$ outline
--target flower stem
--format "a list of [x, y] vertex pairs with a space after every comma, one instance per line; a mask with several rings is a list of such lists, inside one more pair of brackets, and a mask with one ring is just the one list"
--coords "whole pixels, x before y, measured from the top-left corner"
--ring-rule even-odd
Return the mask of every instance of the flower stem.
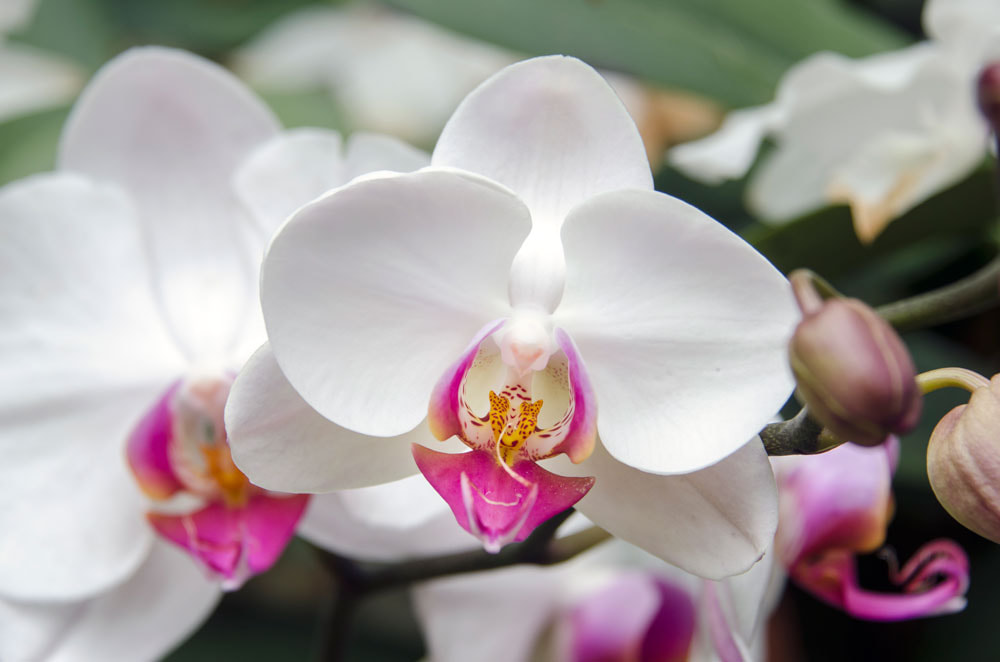
[[760, 431], [760, 436], [768, 455], [777, 456], [800, 454], [816, 454], [830, 450], [843, 443], [837, 439], [817, 421], [811, 417], [807, 408], [803, 407], [796, 416], [786, 421], [770, 424]]
[[994, 306], [1000, 301], [1000, 254], [976, 272], [956, 282], [932, 291], [884, 305], [877, 308], [877, 312], [900, 332], [941, 324], [972, 315]]
[[980, 388], [988, 387], [990, 383], [988, 379], [978, 373], [967, 369], [955, 367], [946, 367], [924, 372], [917, 376], [917, 382], [924, 394], [944, 388], [953, 387], [965, 389], [971, 393]]

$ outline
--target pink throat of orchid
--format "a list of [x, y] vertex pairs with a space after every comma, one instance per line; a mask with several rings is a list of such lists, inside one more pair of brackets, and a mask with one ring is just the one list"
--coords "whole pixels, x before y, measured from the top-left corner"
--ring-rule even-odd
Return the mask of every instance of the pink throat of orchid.
[[[596, 439], [594, 395], [569, 336], [557, 331], [556, 336], [525, 324], [504, 330], [500, 323], [485, 327], [462, 356], [442, 377], [432, 395], [429, 416], [430, 429], [441, 441], [456, 435], [472, 451], [458, 454], [441, 453], [416, 444], [411, 448], [418, 468], [449, 505], [459, 524], [482, 541], [486, 550], [496, 552], [506, 543], [524, 540], [542, 522], [577, 503], [593, 486], [594, 478], [563, 477], [539, 467], [537, 461], [565, 452], [575, 463], [584, 460], [591, 452]], [[542, 383], [563, 415], [545, 428], [539, 424], [547, 400], [531, 398], [534, 384]], [[491, 389], [481, 383], [492, 381], [501, 388]], [[474, 407], [472, 400], [482, 402], [487, 394], [489, 402]]]
[[292, 535], [308, 501], [308, 495], [282, 495], [254, 487], [233, 462], [224, 426], [223, 411], [233, 379], [231, 375], [183, 379], [170, 386], [136, 426], [127, 441], [127, 459], [141, 489], [154, 503], [146, 517], [155, 531], [166, 540], [184, 549], [227, 589], [237, 588], [249, 577], [267, 569], [277, 560]]

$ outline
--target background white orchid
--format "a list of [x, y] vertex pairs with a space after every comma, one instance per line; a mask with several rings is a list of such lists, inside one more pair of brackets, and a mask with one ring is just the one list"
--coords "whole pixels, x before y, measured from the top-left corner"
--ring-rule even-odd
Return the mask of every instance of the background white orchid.
[[[0, 600], [0, 658], [7, 660], [146, 659], [158, 656], [189, 633], [215, 605], [221, 587], [194, 559], [158, 539], [144, 516], [150, 505], [138, 489], [137, 480], [161, 497], [189, 490], [187, 475], [155, 460], [156, 448], [129, 448], [134, 477], [126, 461], [126, 441], [145, 415], [157, 425], [156, 401], [181, 377], [233, 373], [264, 336], [255, 296], [257, 267], [265, 238], [291, 209], [371, 168], [415, 168], [428, 157], [390, 138], [358, 135], [344, 149], [338, 135], [323, 130], [282, 133], [270, 112], [228, 73], [202, 59], [175, 50], [143, 49], [126, 53], [103, 69], [83, 94], [63, 132], [58, 171], [18, 181], [0, 190], [0, 267], [2, 271], [0, 355], [6, 367], [0, 385], [0, 446], [6, 454], [0, 484]], [[297, 515], [290, 512], [279, 540], [251, 548], [251, 572], [271, 563], [286, 543]], [[168, 536], [176, 514], [156, 514], [154, 522]], [[193, 556], [210, 563], [215, 552], [189, 547]], [[172, 538], [180, 545], [194, 545], [182, 531]]]
[[930, 40], [896, 51], [854, 60], [834, 53], [821, 53], [807, 58], [786, 73], [771, 104], [732, 112], [718, 132], [698, 141], [675, 147], [668, 154], [669, 162], [689, 175], [713, 183], [747, 174], [762, 140], [770, 135], [777, 145], [750, 177], [747, 202], [752, 211], [768, 222], [780, 223], [827, 204], [845, 203], [851, 206], [857, 236], [866, 243], [875, 239], [890, 221], [967, 175], [986, 156], [988, 127], [975, 106], [974, 81], [984, 63], [1000, 54], [1000, 5], [990, 0], [928, 0], [922, 19]]

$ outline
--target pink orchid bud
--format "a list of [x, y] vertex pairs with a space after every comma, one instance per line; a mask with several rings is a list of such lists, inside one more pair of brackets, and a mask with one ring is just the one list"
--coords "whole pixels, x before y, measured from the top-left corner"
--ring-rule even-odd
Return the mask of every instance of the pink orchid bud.
[[943, 417], [934, 429], [928, 446], [927, 469], [931, 485], [939, 501], [954, 518], [969, 529], [990, 540], [1000, 543], [1000, 374], [990, 380], [989, 385], [976, 389], [967, 404], [956, 407]]
[[793, 281], [804, 316], [793, 336], [789, 346], [790, 363], [797, 381], [798, 396], [808, 407], [812, 415], [839, 438], [866, 446], [881, 444], [888, 435], [909, 432], [918, 422], [923, 398], [917, 384], [914, 364], [901, 338], [871, 307], [856, 299], [830, 299], [825, 301], [793, 274]]
[[978, 78], [977, 93], [979, 109], [989, 123], [994, 133], [1000, 133], [1000, 60], [986, 65], [982, 70]]

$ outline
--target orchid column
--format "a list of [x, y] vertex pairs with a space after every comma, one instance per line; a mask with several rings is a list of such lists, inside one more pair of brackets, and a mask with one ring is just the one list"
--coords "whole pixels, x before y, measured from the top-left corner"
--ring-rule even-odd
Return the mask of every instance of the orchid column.
[[[524, 537], [541, 519], [573, 503], [605, 529], [697, 574], [719, 577], [748, 569], [769, 545], [776, 523], [775, 486], [757, 432], [788, 398], [792, 385], [784, 350], [797, 315], [786, 281], [765, 259], [709, 216], [654, 189], [638, 131], [616, 96], [595, 71], [573, 58], [548, 57], [513, 65], [487, 81], [462, 103], [443, 132], [430, 167], [412, 174], [364, 177], [298, 210], [274, 239], [263, 265], [261, 297], [270, 343], [256, 354], [236, 380], [226, 413], [236, 464], [259, 486], [285, 491], [322, 492], [385, 482], [421, 470], [452, 507], [460, 524], [491, 548]], [[443, 456], [422, 447], [437, 437], [455, 436], [473, 451]]]

